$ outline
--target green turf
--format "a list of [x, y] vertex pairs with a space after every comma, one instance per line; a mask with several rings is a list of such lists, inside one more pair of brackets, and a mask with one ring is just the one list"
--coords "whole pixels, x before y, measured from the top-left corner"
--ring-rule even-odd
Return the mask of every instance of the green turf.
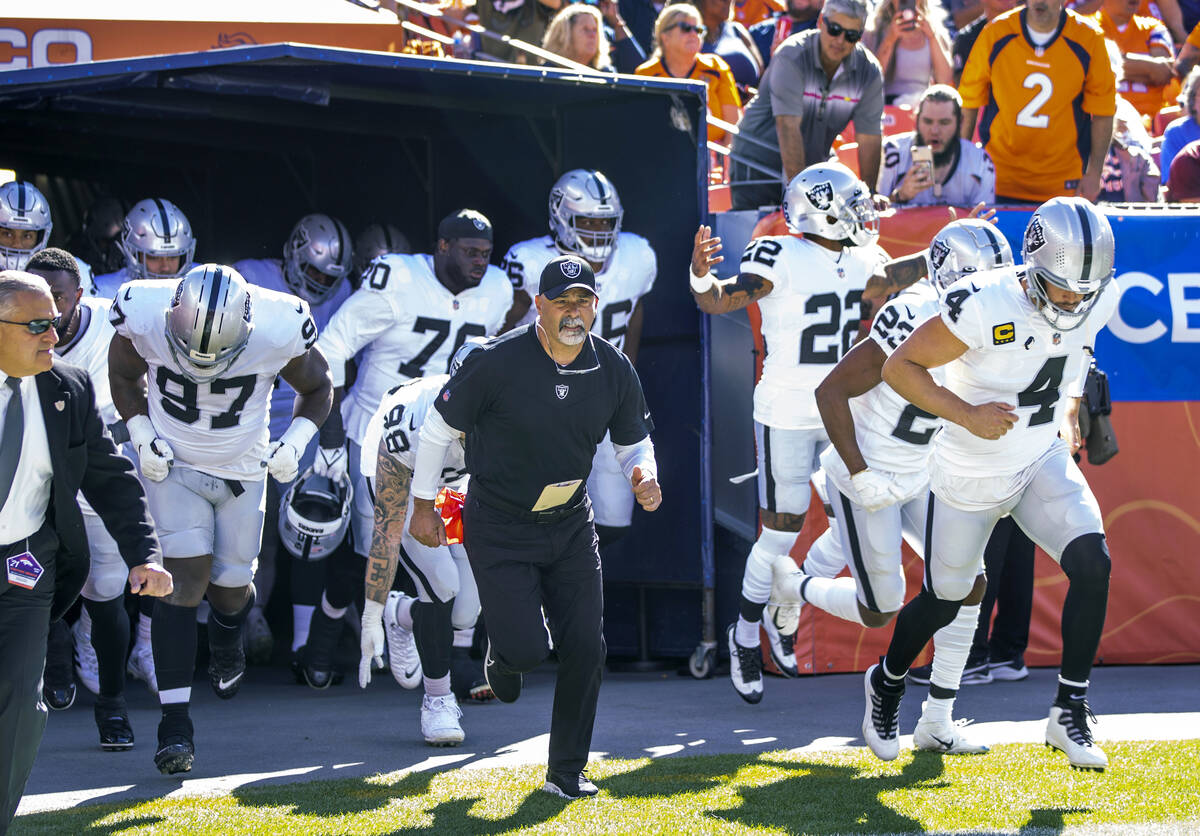
[[540, 792], [544, 770], [538, 767], [389, 774], [369, 778], [248, 787], [223, 796], [98, 805], [20, 817], [11, 834], [153, 833], [348, 834], [416, 833], [481, 834], [512, 832], [565, 833], [812, 833], [996, 832], [1029, 834], [1097, 831], [1111, 834], [1144, 833], [1200, 833], [1200, 741], [1106, 743], [1112, 766], [1103, 774], [1069, 770], [1064, 755], [1033, 745], [1002, 745], [986, 755], [961, 757], [904, 753], [895, 763], [882, 764], [864, 750], [817, 753], [772, 752], [756, 756], [726, 755], [598, 762], [588, 771], [602, 790], [599, 798], [570, 803]]

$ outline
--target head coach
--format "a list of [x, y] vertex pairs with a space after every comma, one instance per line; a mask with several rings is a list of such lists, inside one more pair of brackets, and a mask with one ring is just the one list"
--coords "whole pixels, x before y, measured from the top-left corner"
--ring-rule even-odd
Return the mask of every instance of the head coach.
[[640, 506], [651, 512], [662, 504], [650, 434], [653, 427], [639, 380], [629, 360], [612, 344], [590, 333], [597, 307], [595, 274], [585, 260], [572, 255], [555, 258], [543, 270], [536, 299], [538, 319], [474, 350], [444, 387], [422, 428], [413, 481], [414, 510], [409, 532], [430, 547], [446, 542], [444, 527], [432, 504], [446, 448], [461, 432], [466, 434], [466, 466], [471, 478], [463, 515], [465, 548], [478, 586], [489, 637], [486, 674], [497, 699], [512, 703], [521, 693], [522, 673], [535, 669], [549, 654], [543, 607], [559, 660], [551, 724], [546, 791], [570, 799], [597, 794], [597, 789], [582, 772], [587, 762], [604, 659], [602, 579], [597, 537], [585, 485], [598, 444], [610, 431], [618, 459]]
[[129, 460], [118, 455], [111, 437], [104, 431], [87, 371], [54, 360], [58, 312], [45, 279], [25, 272], [0, 271], [0, 552], [7, 574], [0, 588], [0, 777], [0, 832], [4, 832], [14, 815], [44, 731], [47, 713], [40, 696], [50, 621], [60, 618], [78, 595], [89, 573], [89, 554], [84, 524], [76, 499], [80, 490], [102, 519], [128, 566], [132, 591], [158, 596], [171, 593], [171, 577], [161, 566], [161, 554], [142, 491]]

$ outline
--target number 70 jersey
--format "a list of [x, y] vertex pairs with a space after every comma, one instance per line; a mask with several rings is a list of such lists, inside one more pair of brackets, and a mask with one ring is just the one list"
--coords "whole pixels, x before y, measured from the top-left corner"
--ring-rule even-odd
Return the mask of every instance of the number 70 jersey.
[[183, 375], [166, 340], [166, 317], [179, 279], [130, 281], [119, 288], [109, 315], [117, 334], [128, 339], [148, 366], [148, 415], [158, 435], [169, 443], [178, 463], [220, 478], [253, 481], [265, 479], [264, 461], [269, 442], [269, 403], [276, 376], [292, 359], [304, 354], [316, 342], [317, 332], [306, 302], [294, 296], [249, 285], [253, 326], [248, 343], [229, 368], [216, 379], [198, 382]]
[[859, 325], [861, 296], [868, 280], [888, 257], [878, 246], [848, 247], [837, 254], [813, 242], [792, 236], [770, 236], [752, 240], [742, 255], [739, 273], [759, 276], [772, 282], [772, 291], [758, 301], [765, 352], [762, 375], [754, 391], [754, 421], [780, 429], [817, 429], [823, 426], [815, 401], [815, 389], [854, 343]]

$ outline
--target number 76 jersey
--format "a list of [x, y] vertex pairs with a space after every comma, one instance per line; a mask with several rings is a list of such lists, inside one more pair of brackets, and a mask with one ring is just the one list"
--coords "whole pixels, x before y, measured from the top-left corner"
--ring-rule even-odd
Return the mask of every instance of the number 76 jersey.
[[317, 331], [306, 302], [292, 295], [249, 285], [253, 326], [248, 343], [229, 368], [216, 379], [197, 382], [183, 374], [166, 340], [166, 317], [179, 279], [130, 281], [119, 288], [110, 312], [110, 320], [118, 335], [127, 338], [148, 366], [148, 415], [158, 435], [171, 445], [177, 463], [220, 478], [261, 482], [265, 477], [264, 461], [269, 442], [269, 402], [276, 377], [291, 360], [303, 354], [316, 343]]

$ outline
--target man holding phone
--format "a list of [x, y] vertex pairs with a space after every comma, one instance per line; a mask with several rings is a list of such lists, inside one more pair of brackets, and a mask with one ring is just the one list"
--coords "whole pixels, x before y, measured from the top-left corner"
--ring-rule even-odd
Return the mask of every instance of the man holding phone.
[[973, 206], [981, 202], [989, 204], [995, 202], [995, 171], [988, 153], [969, 140], [959, 137], [962, 115], [962, 100], [953, 87], [938, 84], [927, 88], [917, 105], [916, 131], [887, 137], [883, 149], [883, 164], [877, 191], [888, 196], [893, 204], [899, 206], [921, 206], [936, 205]]

